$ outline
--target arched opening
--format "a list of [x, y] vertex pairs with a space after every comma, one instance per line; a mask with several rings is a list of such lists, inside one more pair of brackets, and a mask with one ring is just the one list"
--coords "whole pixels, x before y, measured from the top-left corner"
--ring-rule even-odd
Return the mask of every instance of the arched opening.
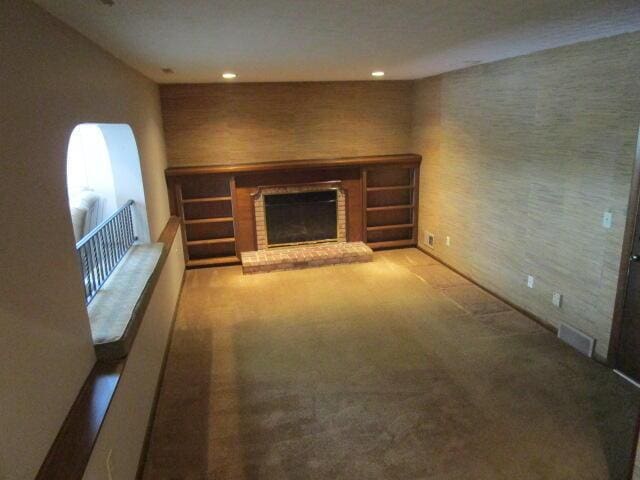
[[67, 190], [76, 246], [93, 340], [98, 358], [118, 358], [127, 354], [130, 343], [124, 336], [130, 331], [129, 323], [133, 317], [133, 312], [162, 252], [162, 245], [149, 243], [149, 233], [139, 156], [132, 129], [128, 125], [87, 123], [76, 126], [70, 136], [67, 157]]
[[135, 234], [142, 241], [149, 241], [149, 235], [139, 157], [133, 132], [127, 124], [105, 124], [85, 123], [75, 127], [70, 137], [67, 156], [67, 189], [75, 241], [79, 242], [127, 202], [133, 200], [135, 207], [132, 211]]
[[111, 160], [105, 139], [99, 126], [94, 124], [85, 124], [77, 126], [70, 137], [67, 158], [67, 190], [75, 239], [77, 243], [117, 209], [112, 167]]

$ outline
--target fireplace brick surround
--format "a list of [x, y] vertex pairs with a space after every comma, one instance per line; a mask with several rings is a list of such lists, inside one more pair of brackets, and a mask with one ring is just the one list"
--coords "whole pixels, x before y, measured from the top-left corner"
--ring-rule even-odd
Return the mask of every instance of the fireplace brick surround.
[[362, 242], [327, 243], [310, 245], [303, 245], [291, 247], [282, 247], [241, 253], [243, 273], [247, 274], [273, 272], [271, 271], [298, 269], [339, 264], [368, 262], [373, 260], [373, 250]]
[[264, 196], [272, 194], [287, 194], [324, 191], [328, 189], [335, 189], [337, 194], [337, 242], [347, 242], [346, 229], [346, 194], [340, 182], [322, 182], [320, 183], [301, 185], [294, 185], [267, 187], [259, 187], [254, 196], [254, 207], [257, 249], [263, 250], [268, 248], [267, 234]]

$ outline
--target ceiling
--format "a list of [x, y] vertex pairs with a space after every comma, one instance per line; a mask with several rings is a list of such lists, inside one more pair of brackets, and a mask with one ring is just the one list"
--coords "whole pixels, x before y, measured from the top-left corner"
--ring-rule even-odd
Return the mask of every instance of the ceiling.
[[[39, 5], [148, 77], [162, 83], [222, 81], [221, 74], [228, 70], [238, 74], [236, 81], [286, 81], [369, 80], [372, 70], [385, 70], [385, 79], [414, 79], [577, 42], [640, 30], [640, 1], [636, 0], [218, 0], [115, 0], [112, 6], [104, 5], [105, 0], [35, 0]], [[173, 74], [162, 73], [164, 67], [172, 68]]]

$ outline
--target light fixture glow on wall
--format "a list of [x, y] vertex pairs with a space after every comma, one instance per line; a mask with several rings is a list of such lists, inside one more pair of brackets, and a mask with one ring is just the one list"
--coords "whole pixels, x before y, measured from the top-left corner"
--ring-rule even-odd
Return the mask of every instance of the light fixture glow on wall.
[[384, 71], [374, 71], [370, 74], [374, 77], [383, 77], [385, 75]]
[[238, 76], [234, 73], [230, 72], [226, 72], [222, 74], [222, 77], [225, 79], [234, 79]]

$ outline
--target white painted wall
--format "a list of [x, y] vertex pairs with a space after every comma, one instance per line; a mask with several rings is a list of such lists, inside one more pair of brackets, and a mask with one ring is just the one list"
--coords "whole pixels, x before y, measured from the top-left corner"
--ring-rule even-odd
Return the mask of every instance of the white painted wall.
[[124, 124], [100, 124], [99, 127], [105, 139], [109, 153], [114, 183], [116, 201], [117, 207], [121, 206], [130, 199], [134, 200], [135, 206], [133, 210], [134, 216], [135, 231], [140, 241], [146, 242], [150, 241], [146, 202], [144, 192], [142, 175], [137, 147], [133, 133], [130, 127]]
[[107, 459], [111, 451], [111, 479], [126, 480], [135, 478], [149, 420], [150, 410], [160, 376], [167, 338], [170, 334], [174, 312], [178, 299], [180, 283], [175, 282], [177, 278], [181, 278], [184, 271], [184, 260], [181, 235], [178, 231], [176, 238], [152, 297], [129, 355], [114, 398], [112, 402], [83, 478], [87, 480], [109, 480], [107, 468]]
[[[3, 226], [0, 244], [0, 373], [0, 479], [33, 479], [82, 384], [95, 361], [68, 209], [65, 177], [67, 144], [72, 130], [77, 124], [86, 122], [130, 124], [139, 150], [151, 238], [157, 238], [169, 215], [163, 170], [166, 164], [157, 86], [129, 68], [30, 2], [19, 0], [0, 1], [0, 57], [3, 67], [0, 73], [0, 158], [2, 185], [0, 189], [0, 217]], [[157, 363], [156, 355], [146, 358], [139, 352], [125, 374], [117, 403], [137, 396], [134, 371], [143, 371], [147, 362], [153, 373]], [[150, 325], [143, 325], [135, 349], [141, 352], [164, 348], [166, 328], [153, 335], [148, 332]], [[136, 409], [131, 409], [132, 420], [114, 416], [119, 421], [136, 420], [149, 414], [139, 402]], [[119, 441], [126, 447], [127, 431], [123, 424]], [[174, 271], [175, 277], [167, 280], [175, 289], [181, 280]]]

